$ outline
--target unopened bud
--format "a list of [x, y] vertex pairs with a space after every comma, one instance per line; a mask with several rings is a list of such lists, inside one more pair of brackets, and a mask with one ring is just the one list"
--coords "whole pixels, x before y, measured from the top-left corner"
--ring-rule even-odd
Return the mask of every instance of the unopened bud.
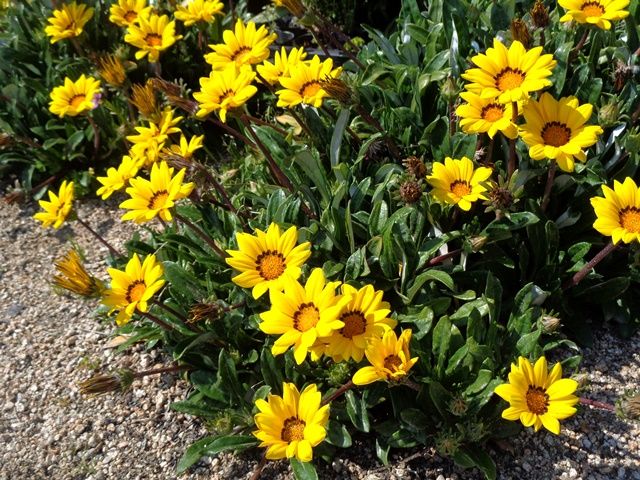
[[453, 415], [457, 416], [461, 416], [466, 413], [468, 409], [468, 405], [466, 401], [461, 397], [455, 397], [449, 404], [449, 410]]
[[80, 391], [82, 394], [92, 396], [98, 396], [113, 392], [120, 392], [122, 393], [129, 389], [134, 380], [134, 372], [128, 369], [122, 369], [108, 375], [95, 375], [88, 379], [79, 383]]
[[604, 128], [615, 126], [614, 125], [620, 123], [619, 113], [620, 115], [620, 109], [618, 105], [614, 100], [599, 109], [598, 114], [598, 124]]
[[472, 251], [475, 253], [481, 250], [485, 245], [487, 243], [488, 237], [484, 236], [475, 236], [470, 239], [470, 240]]
[[632, 133], [630, 132], [625, 139], [624, 146], [627, 151], [631, 154], [637, 154], [640, 150], [640, 133], [636, 132]]
[[513, 39], [518, 41], [522, 43], [525, 48], [529, 48], [531, 43], [531, 37], [530, 33], [526, 24], [523, 20], [519, 18], [514, 18], [511, 23], [510, 28]]
[[538, 28], [544, 28], [548, 26], [550, 22], [549, 13], [548, 9], [541, 0], [537, 0], [534, 5], [530, 13], [534, 24]]
[[327, 77], [320, 82], [322, 87], [330, 97], [338, 101], [344, 105], [351, 105], [354, 101], [354, 94], [346, 83], [338, 78], [332, 77]]
[[544, 315], [541, 320], [542, 326], [545, 333], [552, 333], [556, 331], [560, 328], [561, 324], [560, 319], [554, 316], [548, 315]]
[[617, 411], [622, 418], [633, 420], [640, 420], [640, 391], [632, 391], [626, 393], [618, 400], [617, 405]]
[[203, 321], [212, 321], [218, 319], [223, 311], [223, 309], [220, 305], [213, 303], [197, 303], [191, 307], [189, 311], [189, 316], [188, 323], [197, 323]]
[[456, 100], [460, 92], [460, 89], [453, 78], [453, 77], [449, 76], [442, 85], [440, 91], [443, 98], [449, 102], [452, 102]]
[[273, 0], [273, 3], [277, 6], [286, 8], [291, 14], [299, 18], [303, 17], [306, 13], [306, 9], [300, 0]]

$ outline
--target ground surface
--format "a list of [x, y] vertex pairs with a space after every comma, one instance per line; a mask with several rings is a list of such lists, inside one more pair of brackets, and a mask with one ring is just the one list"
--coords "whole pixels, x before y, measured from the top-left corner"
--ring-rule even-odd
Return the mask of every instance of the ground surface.
[[[145, 351], [139, 346], [121, 355], [108, 346], [113, 328], [98, 321], [93, 313], [97, 304], [54, 294], [48, 282], [54, 271], [52, 262], [67, 250], [71, 237], [86, 251], [89, 270], [104, 279], [106, 249], [98, 244], [76, 223], [56, 231], [42, 229], [31, 218], [33, 206], [21, 207], [0, 203], [0, 377], [2, 384], [0, 399], [0, 480], [29, 479], [175, 479], [175, 465], [187, 446], [207, 433], [199, 420], [169, 410], [169, 403], [186, 398], [189, 385], [175, 376], [147, 377], [125, 395], [88, 399], [80, 395], [76, 384], [99, 369], [129, 367], [142, 370], [167, 364], [157, 350]], [[596, 479], [640, 479], [640, 425], [619, 420], [611, 413], [587, 408], [563, 425], [563, 435], [556, 437], [549, 433], [524, 431], [508, 444], [516, 455], [496, 450], [491, 451], [498, 464], [499, 478], [516, 480], [569, 478]], [[320, 478], [381, 480], [386, 479], [480, 479], [476, 473], [461, 470], [426, 449], [394, 454], [391, 468], [377, 464], [371, 443], [358, 441], [331, 464], [321, 467]], [[590, 382], [589, 398], [610, 402], [627, 389], [640, 387], [640, 335], [624, 342], [603, 331], [593, 349], [586, 350], [583, 368]], [[260, 457], [258, 452], [238, 457], [227, 455], [202, 461], [182, 479], [249, 479]], [[133, 227], [119, 223], [117, 209], [89, 201], [82, 206], [80, 215], [116, 246], [131, 233]], [[261, 478], [289, 478], [287, 468], [281, 464], [268, 464]]]

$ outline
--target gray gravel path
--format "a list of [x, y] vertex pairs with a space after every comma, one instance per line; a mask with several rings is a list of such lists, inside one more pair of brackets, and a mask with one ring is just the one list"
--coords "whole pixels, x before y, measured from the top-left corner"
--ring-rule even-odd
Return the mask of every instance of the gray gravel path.
[[[95, 303], [54, 294], [48, 282], [53, 273], [53, 260], [67, 251], [71, 237], [87, 252], [89, 270], [104, 279], [106, 248], [97, 245], [78, 225], [67, 226], [58, 231], [41, 229], [31, 217], [36, 206], [21, 207], [0, 203], [0, 375], [3, 387], [0, 396], [0, 480], [27, 479], [176, 479], [175, 466], [187, 445], [206, 434], [206, 427], [197, 419], [171, 411], [168, 404], [187, 397], [189, 384], [174, 376], [148, 377], [123, 396], [110, 396], [88, 399], [78, 394], [77, 382], [90, 376], [94, 370], [125, 367], [140, 369], [164, 366], [168, 361], [155, 350], [146, 352], [140, 345], [121, 355], [107, 346], [113, 328], [94, 317]], [[525, 431], [511, 443], [515, 455], [502, 451], [492, 451], [502, 479], [640, 479], [639, 425], [621, 421], [610, 413], [588, 409], [563, 424], [563, 436]], [[355, 445], [319, 471], [322, 479], [479, 479], [478, 474], [461, 470], [426, 449], [393, 455], [393, 467], [383, 468], [375, 461], [371, 443], [357, 440]], [[589, 398], [611, 402], [627, 389], [640, 387], [640, 335], [625, 342], [604, 331], [593, 348], [586, 351], [583, 367], [591, 382]], [[260, 456], [256, 452], [238, 457], [227, 455], [202, 461], [182, 479], [218, 479], [249, 478]], [[116, 246], [132, 232], [132, 226], [120, 223], [115, 205], [88, 200], [81, 208], [82, 216]], [[268, 464], [262, 478], [289, 478], [288, 469], [281, 462]]]

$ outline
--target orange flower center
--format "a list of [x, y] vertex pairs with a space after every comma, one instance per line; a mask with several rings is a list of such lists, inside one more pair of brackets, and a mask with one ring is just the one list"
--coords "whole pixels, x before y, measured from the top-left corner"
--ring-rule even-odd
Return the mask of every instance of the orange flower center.
[[548, 409], [548, 403], [549, 397], [543, 388], [539, 387], [530, 386], [526, 394], [526, 400], [527, 406], [530, 412], [539, 415], [546, 413]]
[[591, 2], [586, 2], [582, 4], [581, 9], [583, 13], [584, 13], [586, 17], [598, 17], [602, 16], [605, 12], [604, 7], [597, 1], [589, 1]]
[[305, 421], [301, 420], [296, 417], [290, 417], [285, 420], [281, 433], [281, 439], [286, 442], [289, 443], [293, 441], [300, 441], [304, 439], [304, 430], [306, 425]]
[[315, 80], [304, 83], [300, 89], [299, 94], [304, 98], [309, 98], [315, 96], [319, 91], [322, 87], [318, 81]]
[[619, 214], [619, 218], [621, 226], [628, 232], [636, 233], [640, 233], [640, 210], [634, 207], [628, 207], [621, 210]]
[[496, 103], [491, 103], [482, 108], [481, 114], [481, 118], [489, 122], [495, 122], [499, 120], [503, 117], [504, 113], [504, 106]]
[[542, 129], [541, 136], [546, 145], [557, 147], [567, 144], [570, 140], [572, 131], [566, 124], [555, 121], [551, 122], [547, 122]]
[[301, 304], [294, 315], [294, 328], [302, 332], [304, 332], [316, 326], [320, 318], [319, 311], [313, 302]]
[[159, 209], [163, 208], [169, 196], [168, 192], [164, 189], [153, 194], [148, 204], [148, 209], [153, 210]]
[[242, 46], [231, 55], [230, 59], [237, 62], [242, 63], [251, 51], [251, 47], [247, 46]]
[[450, 191], [455, 195], [459, 197], [463, 197], [469, 194], [473, 191], [472, 190], [467, 181], [461, 180], [457, 180], [450, 184]]
[[390, 355], [385, 357], [383, 365], [384, 367], [394, 373], [400, 369], [398, 368], [402, 365], [402, 361], [399, 356], [395, 355]]
[[151, 33], [147, 35], [146, 34], [145, 41], [149, 46], [155, 47], [163, 45], [162, 44], [162, 36], [154, 33]]
[[86, 96], [87, 95], [81, 94], [76, 94], [78, 95], [74, 95], [70, 100], [69, 103], [72, 108], [78, 108], [81, 103], [85, 100]]
[[146, 289], [146, 286], [143, 280], [137, 280], [128, 286], [125, 297], [127, 302], [131, 303], [139, 301], [142, 297]]
[[510, 67], [506, 67], [499, 73], [495, 77], [496, 87], [501, 91], [506, 91], [517, 88], [524, 82], [525, 78], [525, 74], [519, 69], [514, 69]]
[[136, 11], [130, 11], [127, 11], [123, 17], [126, 21], [130, 23], [134, 22], [137, 18], [138, 15]]
[[361, 311], [353, 311], [347, 312], [340, 316], [340, 320], [344, 322], [345, 326], [340, 330], [341, 336], [348, 338], [352, 338], [357, 335], [365, 333], [366, 329], [366, 319]]
[[267, 250], [256, 257], [256, 267], [261, 277], [265, 280], [272, 280], [281, 276], [284, 272], [286, 268], [286, 263], [282, 254], [276, 251]]
[[227, 99], [232, 98], [234, 97], [235, 93], [233, 90], [226, 90], [221, 94], [219, 98], [218, 103], [221, 104]]

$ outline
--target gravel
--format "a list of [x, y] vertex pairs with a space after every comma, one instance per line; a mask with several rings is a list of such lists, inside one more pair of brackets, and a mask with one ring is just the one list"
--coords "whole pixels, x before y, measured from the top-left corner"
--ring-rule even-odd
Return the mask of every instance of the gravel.
[[[53, 293], [48, 281], [54, 273], [53, 261], [67, 251], [72, 238], [86, 253], [89, 270], [104, 279], [106, 248], [96, 243], [76, 222], [57, 230], [44, 230], [31, 218], [36, 206], [19, 206], [0, 203], [0, 359], [2, 384], [0, 415], [0, 480], [29, 479], [176, 479], [175, 465], [190, 443], [208, 434], [201, 420], [169, 410], [170, 403], [187, 398], [190, 385], [175, 374], [146, 377], [123, 396], [81, 397], [76, 384], [96, 371], [127, 367], [135, 369], [157, 368], [170, 363], [158, 350], [145, 351], [139, 344], [119, 355], [108, 345], [114, 328], [95, 317], [96, 303]], [[584, 407], [579, 414], [564, 422], [561, 436], [524, 430], [517, 438], [491, 446], [501, 479], [640, 479], [639, 424], [620, 420], [610, 412]], [[477, 472], [461, 470], [428, 448], [393, 453], [389, 468], [379, 465], [370, 439], [356, 437], [352, 448], [340, 452], [330, 465], [318, 462], [320, 478], [377, 480], [390, 479], [414, 479], [457, 480], [482, 478]], [[640, 334], [622, 341], [605, 330], [584, 354], [583, 372], [588, 376], [587, 397], [612, 404], [619, 395], [640, 385]], [[240, 455], [226, 455], [203, 459], [181, 479], [220, 479], [249, 478], [259, 462], [261, 452], [255, 451]], [[113, 202], [85, 201], [79, 214], [117, 247], [133, 232], [134, 226], [118, 221], [119, 214]], [[261, 478], [290, 478], [285, 462], [268, 462]]]

